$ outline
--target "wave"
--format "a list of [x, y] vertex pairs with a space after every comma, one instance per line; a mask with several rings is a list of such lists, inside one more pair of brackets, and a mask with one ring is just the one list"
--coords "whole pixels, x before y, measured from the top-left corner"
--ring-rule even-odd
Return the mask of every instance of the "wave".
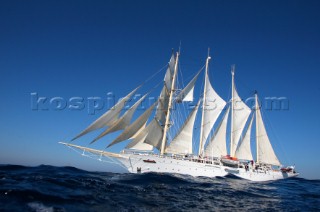
[[57, 167], [45, 165], [34, 167], [29, 167], [14, 165], [0, 165], [0, 211], [107, 211], [111, 210], [124, 211], [157, 211], [168, 210], [172, 211], [217, 210], [260, 210], [271, 210], [290, 211], [305, 210], [309, 211], [320, 210], [320, 180], [308, 180], [301, 178], [294, 178], [270, 182], [259, 183], [243, 180], [235, 177], [215, 178], [197, 177], [175, 174], [146, 173], [142, 174], [94, 172], [90, 172], [72, 167]]

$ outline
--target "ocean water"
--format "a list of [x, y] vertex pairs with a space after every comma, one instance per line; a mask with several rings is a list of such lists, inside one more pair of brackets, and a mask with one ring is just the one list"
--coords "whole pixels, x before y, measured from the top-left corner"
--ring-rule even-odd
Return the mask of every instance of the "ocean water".
[[58, 167], [48, 166], [28, 167], [13, 165], [0, 165], [0, 211], [320, 211], [320, 180], [308, 180], [300, 178], [295, 178], [271, 182], [255, 183], [233, 177], [217, 178], [193, 177], [189, 176], [151, 173], [145, 174], [124, 174], [83, 171], [72, 167]]

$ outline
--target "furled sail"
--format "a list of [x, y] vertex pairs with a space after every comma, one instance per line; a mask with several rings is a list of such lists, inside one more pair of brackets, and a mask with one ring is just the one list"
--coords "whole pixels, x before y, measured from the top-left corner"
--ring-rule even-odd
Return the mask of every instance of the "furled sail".
[[233, 96], [232, 103], [233, 107], [232, 108], [233, 112], [233, 116], [232, 118], [233, 120], [231, 130], [232, 128], [231, 135], [231, 145], [233, 145], [229, 148], [233, 151], [229, 153], [232, 156], [234, 156], [241, 136], [247, 121], [251, 112], [251, 110], [242, 100], [239, 96], [235, 87], [234, 85], [233, 87]]
[[258, 163], [262, 163], [276, 165], [281, 165], [273, 149], [269, 139], [262, 119], [261, 112], [259, 107], [256, 107], [256, 121], [257, 127], [256, 125], [257, 130], [256, 134], [258, 153], [257, 159], [258, 157]]
[[215, 158], [227, 155], [226, 140], [227, 123], [228, 119], [229, 112], [230, 108], [228, 108], [225, 113], [224, 116], [219, 125], [213, 136], [209, 142], [205, 149], [205, 156], [213, 157]]
[[134, 113], [141, 103], [145, 98], [148, 94], [146, 94], [140, 98], [133, 106], [126, 111], [124, 115], [120, 118], [111, 126], [103, 132], [90, 143], [92, 143], [96, 141], [106, 135], [113, 132], [124, 129], [129, 125], [131, 120]]
[[73, 137], [72, 141], [92, 131], [103, 127], [110, 126], [116, 122], [121, 111], [125, 105], [125, 101], [126, 103], [131, 97], [141, 86], [141, 85], [139, 86], [128, 94], [127, 96], [123, 98], [115, 105], [109, 110], [101, 116], [95, 121], [91, 124], [84, 130], [74, 138]]
[[136, 133], [147, 121], [152, 111], [156, 104], [156, 102], [148, 108], [142, 115], [131, 124], [127, 127], [125, 129], [114, 141], [107, 146], [108, 147], [125, 140], [129, 139], [136, 134]]
[[237, 150], [236, 148], [235, 156], [236, 158], [246, 160], [253, 160], [253, 158], [251, 150], [251, 132], [253, 120], [254, 116], [252, 116], [252, 117], [249, 124], [245, 134], [241, 141], [240, 141]]
[[177, 95], [176, 100], [177, 102], [188, 101], [193, 101], [193, 99], [194, 87], [197, 79], [201, 71], [201, 69], [195, 76], [181, 92]]
[[198, 104], [194, 107], [192, 111], [186, 120], [184, 124], [180, 129], [180, 130], [175, 137], [168, 146], [165, 151], [168, 153], [181, 154], [192, 154], [192, 145], [193, 131], [194, 123], [198, 109], [199, 103], [198, 101]]
[[[211, 85], [209, 78], [207, 73], [206, 72], [205, 83], [206, 84], [205, 89], [206, 99], [204, 100], [203, 105], [202, 127], [202, 131], [201, 142], [202, 146], [200, 146], [201, 150], [203, 150], [206, 141], [212, 128], [222, 111], [226, 104], [226, 103], [215, 91]], [[200, 151], [200, 154], [202, 154], [202, 151]]]

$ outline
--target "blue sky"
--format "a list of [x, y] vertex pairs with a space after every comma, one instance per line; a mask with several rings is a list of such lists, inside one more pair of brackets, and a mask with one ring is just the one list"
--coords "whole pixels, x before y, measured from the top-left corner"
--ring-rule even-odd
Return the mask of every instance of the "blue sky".
[[[211, 48], [210, 76], [214, 87], [225, 100], [229, 97], [230, 81], [230, 64], [236, 64], [236, 79], [238, 91], [243, 98], [250, 97], [254, 90], [258, 90], [260, 97], [288, 97], [290, 104], [288, 111], [264, 111], [265, 116], [272, 125], [275, 136], [270, 136], [281, 161], [295, 164], [302, 177], [320, 179], [320, 161], [317, 156], [320, 148], [319, 130], [320, 126], [319, 100], [320, 94], [319, 72], [320, 62], [320, 3], [316, 1], [245, 1], [212, 0], [214, 1], [40, 1], [0, 1], [0, 95], [2, 103], [0, 107], [0, 163], [31, 165], [47, 164], [63, 166], [70, 165], [91, 170], [124, 171], [118, 167], [109, 166], [81, 157], [56, 142], [63, 140], [68, 141], [105, 111], [99, 111], [94, 115], [88, 115], [87, 110], [41, 110], [37, 111], [31, 110], [31, 93], [37, 92], [39, 96], [54, 97], [59, 96], [65, 99], [76, 96], [87, 98], [97, 96], [106, 98], [109, 91], [119, 97], [123, 96], [165, 65], [169, 59], [172, 47], [177, 49], [181, 40], [181, 57], [180, 66], [185, 78], [192, 76], [205, 62], [208, 47]], [[78, 142], [87, 145], [94, 136], [88, 136]], [[120, 145], [109, 149], [116, 152], [121, 150]], [[160, 82], [163, 76], [159, 73], [154, 80]], [[104, 138], [99, 145], [106, 146], [108, 139]]]

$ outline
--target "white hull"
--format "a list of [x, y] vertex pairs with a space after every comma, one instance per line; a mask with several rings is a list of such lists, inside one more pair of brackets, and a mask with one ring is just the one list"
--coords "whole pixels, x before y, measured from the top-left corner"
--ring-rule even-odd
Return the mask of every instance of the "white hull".
[[68, 143], [58, 142], [71, 148], [79, 149], [83, 151], [82, 155], [85, 155], [85, 152], [96, 156], [95, 158], [101, 161], [103, 157], [116, 159], [120, 163], [131, 173], [145, 173], [149, 172], [166, 173], [172, 173], [188, 175], [194, 176], [217, 177], [222, 177], [228, 174], [225, 170], [226, 167], [209, 163], [197, 162], [192, 160], [188, 160], [183, 158], [175, 158], [166, 156], [164, 157], [155, 154], [131, 153], [120, 153], [120, 154], [108, 152], [103, 151], [80, 146]]
[[222, 177], [228, 174], [225, 170], [225, 167], [218, 165], [203, 163], [196, 162], [188, 160], [181, 159], [177, 159], [170, 157], [159, 157], [159, 155], [151, 155], [129, 154], [119, 154], [123, 157], [118, 157], [117, 160], [123, 164], [127, 168], [129, 172], [134, 173], [145, 173], [149, 172], [166, 173], [174, 173], [194, 176], [217, 177]]
[[288, 172], [284, 172], [277, 170], [271, 170], [261, 171], [263, 170], [256, 171], [250, 170], [246, 171], [245, 169], [241, 168], [227, 168], [226, 171], [230, 173], [230, 174], [246, 180], [261, 182], [266, 181], [271, 181], [289, 178], [298, 176], [298, 173]]
[[251, 167], [247, 172], [244, 168], [234, 168], [212, 164], [211, 161], [203, 162], [205, 161], [199, 162], [195, 159], [176, 158], [167, 156], [162, 157], [158, 155], [154, 154], [132, 153], [122, 153], [118, 154], [89, 148], [68, 143], [60, 142], [60, 143], [72, 148], [83, 150], [82, 156], [86, 152], [97, 156], [99, 161], [103, 157], [116, 159], [120, 163], [131, 173], [145, 173], [149, 172], [164, 173], [173, 173], [177, 174], [190, 175], [195, 177], [199, 176], [210, 177], [223, 177], [229, 174], [251, 181], [269, 181], [283, 179], [297, 176], [299, 174], [292, 171], [288, 172], [283, 172], [279, 170], [266, 169], [264, 170], [259, 169], [254, 171]]

